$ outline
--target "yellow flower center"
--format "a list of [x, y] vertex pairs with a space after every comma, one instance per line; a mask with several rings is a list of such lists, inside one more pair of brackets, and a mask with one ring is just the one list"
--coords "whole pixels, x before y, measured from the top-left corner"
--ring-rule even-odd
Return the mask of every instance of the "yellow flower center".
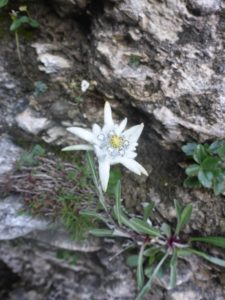
[[115, 149], [118, 149], [122, 146], [124, 141], [122, 137], [116, 135], [112, 135], [110, 138], [109, 142], [111, 146]]

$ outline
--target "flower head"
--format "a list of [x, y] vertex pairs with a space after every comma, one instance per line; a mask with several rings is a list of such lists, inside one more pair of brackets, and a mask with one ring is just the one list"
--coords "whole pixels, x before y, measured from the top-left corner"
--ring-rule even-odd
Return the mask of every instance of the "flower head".
[[88, 144], [76, 145], [65, 147], [62, 151], [79, 150], [93, 150], [96, 154], [99, 164], [99, 174], [102, 187], [104, 191], [106, 191], [108, 184], [110, 172], [110, 165], [112, 165], [120, 163], [133, 172], [139, 175], [143, 174], [148, 176], [147, 171], [137, 162], [133, 159], [137, 156], [136, 149], [138, 144], [137, 142], [142, 132], [144, 125], [142, 124], [134, 126], [127, 130], [125, 130], [127, 122], [127, 117], [119, 124], [115, 124], [113, 120], [110, 104], [106, 101], [104, 109], [104, 125], [101, 129], [100, 125], [94, 124], [91, 130], [84, 129], [79, 127], [73, 127], [67, 128], [68, 131], [85, 140], [89, 143]]
[[90, 85], [90, 83], [86, 80], [82, 80], [81, 85], [81, 90], [82, 92], [86, 92], [88, 89]]

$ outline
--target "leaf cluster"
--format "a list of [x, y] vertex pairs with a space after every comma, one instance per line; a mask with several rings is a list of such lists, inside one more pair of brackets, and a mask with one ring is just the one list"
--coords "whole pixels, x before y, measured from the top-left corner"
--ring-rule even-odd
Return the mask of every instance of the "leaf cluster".
[[204, 187], [208, 189], [212, 189], [215, 195], [218, 195], [224, 192], [225, 188], [225, 166], [224, 162], [225, 156], [225, 141], [221, 141], [217, 140], [211, 144], [204, 143], [206, 144], [188, 143], [181, 148], [186, 155], [195, 161], [185, 169], [185, 172], [188, 177], [184, 182], [184, 186], [189, 188], [200, 187]]
[[19, 12], [13, 13], [11, 15], [12, 22], [10, 27], [10, 31], [15, 32], [24, 25], [27, 25], [31, 27], [32, 28], [38, 28], [39, 26], [39, 24], [37, 20], [33, 19], [30, 15], [26, 6], [20, 6], [19, 8]]
[[[195, 248], [194, 243], [204, 243], [221, 248], [225, 248], [225, 238], [216, 236], [206, 237], [190, 237], [185, 240], [181, 239], [183, 229], [190, 220], [192, 213], [192, 204], [182, 207], [178, 201], [174, 200], [174, 205], [176, 212], [176, 226], [174, 227], [166, 223], [159, 225], [154, 225], [151, 220], [151, 216], [154, 210], [154, 205], [152, 202], [144, 205], [143, 216], [129, 216], [122, 204], [121, 187], [121, 182], [118, 181], [115, 188], [115, 203], [111, 210], [108, 206], [107, 202], [101, 198], [100, 203], [105, 203], [100, 208], [93, 211], [84, 211], [80, 214], [93, 217], [105, 224], [105, 227], [101, 228], [91, 229], [90, 233], [95, 236], [100, 237], [122, 237], [131, 240], [131, 246], [139, 250], [137, 254], [129, 256], [127, 260], [129, 265], [136, 268], [136, 277], [139, 293], [135, 300], [141, 300], [146, 293], [150, 290], [155, 279], [163, 275], [164, 269], [170, 268], [170, 278], [169, 287], [173, 288], [176, 284], [178, 259], [182, 259], [186, 255], [196, 255], [206, 260], [219, 266], [225, 267], [225, 260], [210, 255]], [[92, 157], [88, 154], [88, 162], [92, 170], [94, 169], [94, 163]], [[94, 179], [98, 188], [98, 178], [95, 172]]]
[[24, 166], [29, 167], [34, 166], [38, 164], [38, 158], [43, 156], [46, 154], [45, 150], [41, 145], [37, 144], [30, 150], [32, 151], [27, 151], [21, 155], [21, 156], [17, 164], [18, 169], [21, 167], [19, 166]]

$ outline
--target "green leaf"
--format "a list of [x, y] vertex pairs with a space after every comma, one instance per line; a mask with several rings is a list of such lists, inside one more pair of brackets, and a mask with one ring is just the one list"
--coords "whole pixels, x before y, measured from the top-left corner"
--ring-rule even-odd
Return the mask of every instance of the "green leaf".
[[152, 284], [154, 280], [158, 273], [159, 269], [160, 269], [167, 258], [169, 254], [167, 253], [166, 253], [157, 265], [149, 279], [145, 285], [137, 296], [135, 300], [141, 300], [146, 293], [150, 291]]
[[28, 22], [30, 26], [34, 28], [38, 28], [39, 26], [39, 25], [38, 21], [37, 21], [33, 19], [29, 18], [29, 22]]
[[198, 178], [200, 182], [203, 186], [207, 188], [211, 188], [212, 187], [213, 179], [213, 174], [211, 172], [205, 171], [201, 169], [200, 169], [198, 173]]
[[116, 201], [115, 210], [114, 209], [119, 225], [123, 224], [122, 223], [121, 216], [122, 215], [121, 200], [121, 183], [120, 179], [117, 183], [115, 191], [115, 197]]
[[89, 230], [89, 233], [97, 237], [112, 237], [113, 235], [113, 230], [103, 229], [93, 229]]
[[220, 266], [225, 267], [225, 260], [215, 257], [209, 255], [203, 252], [193, 249], [190, 249], [189, 247], [188, 251], [192, 253], [205, 259], [210, 262]]
[[183, 257], [190, 256], [191, 255], [190, 251], [189, 250], [188, 252], [189, 248], [182, 248], [184, 249], [180, 248], [176, 248], [176, 250], [178, 257]]
[[190, 240], [191, 242], [194, 241], [207, 243], [218, 247], [225, 248], [225, 237], [213, 236], [209, 236], [211, 237], [191, 237]]
[[184, 187], [189, 188], [197, 188], [201, 187], [201, 185], [197, 177], [189, 177], [185, 179], [184, 183]]
[[15, 19], [12, 23], [10, 27], [10, 31], [16, 31], [22, 24], [21, 20], [19, 19]]
[[119, 167], [115, 167], [110, 171], [110, 175], [107, 189], [107, 193], [110, 197], [114, 197], [115, 193], [116, 186], [119, 180], [121, 180], [122, 176], [121, 172]]
[[154, 245], [155, 246], [151, 246], [147, 248], [144, 252], [144, 256], [149, 257], [154, 257], [157, 253], [161, 251], [159, 247]]
[[179, 202], [175, 199], [174, 200], [174, 205], [176, 212], [176, 216], [178, 220], [179, 223], [180, 221], [182, 209]]
[[186, 175], [191, 176], [197, 176], [200, 166], [197, 164], [193, 164], [189, 166], [185, 169], [185, 171]]
[[123, 231], [123, 230], [118, 229], [114, 229], [113, 232], [113, 236], [120, 237], [122, 237], [131, 238], [131, 237], [128, 233]]
[[1, 8], [7, 5], [8, 4], [8, 0], [0, 0], [0, 8]]
[[41, 94], [45, 93], [48, 89], [48, 87], [44, 82], [40, 81], [36, 81], [34, 84], [35, 90], [33, 94], [35, 97], [39, 96]]
[[224, 145], [217, 150], [217, 154], [219, 155], [221, 159], [224, 159], [225, 157], [225, 145]]
[[185, 145], [181, 148], [184, 153], [188, 156], [192, 156], [193, 155], [195, 150], [196, 150], [197, 146], [197, 144], [195, 143], [189, 143]]
[[163, 234], [168, 238], [171, 236], [171, 227], [166, 223], [164, 223], [160, 226], [162, 227], [160, 228]]
[[155, 203], [153, 202], [148, 203], [145, 207], [144, 205], [144, 215], [143, 220], [146, 222], [149, 217], [150, 217], [155, 206]]
[[209, 148], [210, 153], [215, 154], [216, 154], [219, 148], [224, 145], [224, 142], [220, 140], [217, 140], [211, 144]]
[[200, 164], [202, 162], [203, 162], [204, 159], [207, 158], [208, 155], [204, 147], [204, 146], [199, 144], [199, 146], [198, 144], [194, 152], [193, 157], [196, 162]]
[[105, 223], [106, 223], [109, 221], [100, 214], [94, 211], [87, 211], [83, 210], [85, 211], [80, 211], [79, 214], [83, 216], [87, 216], [93, 218], [98, 219]]
[[22, 16], [17, 19], [19, 19], [21, 23], [26, 24], [24, 23], [29, 23], [30, 22], [30, 18], [27, 16]]
[[217, 196], [222, 193], [224, 192], [225, 188], [225, 184], [224, 179], [220, 180], [221, 179], [216, 179], [213, 183], [213, 190], [215, 195]]
[[46, 152], [44, 148], [40, 145], [39, 146], [38, 144], [34, 146], [31, 153], [34, 157], [37, 156], [44, 156]]
[[216, 169], [217, 167], [218, 169], [218, 164], [220, 160], [219, 158], [213, 157], [208, 157], [202, 162], [201, 167], [204, 171], [212, 171]]
[[173, 253], [172, 257], [170, 261], [170, 282], [169, 286], [171, 289], [175, 287], [176, 286], [177, 270], [177, 254], [176, 249]]
[[142, 244], [141, 248], [139, 252], [138, 258], [137, 273], [136, 272], [137, 280], [137, 284], [140, 290], [143, 287], [144, 283], [144, 279], [143, 262], [143, 255], [145, 247], [145, 244]]
[[138, 263], [138, 255], [131, 255], [127, 258], [126, 262], [128, 266], [133, 267], [137, 267]]
[[175, 233], [177, 236], [182, 228], [183, 227], [187, 224], [190, 219], [192, 212], [192, 205], [191, 203], [187, 205], [183, 210], [181, 214], [180, 220], [178, 220], [178, 221]]
[[86, 155], [87, 161], [87, 163], [92, 175], [93, 179], [93, 181], [97, 189], [99, 188], [99, 186], [96, 170], [94, 162], [93, 155], [89, 152], [88, 151]]
[[142, 220], [136, 218], [132, 218], [130, 221], [135, 231], [140, 232], [138, 233], [143, 233], [152, 236], [160, 236], [160, 230], [157, 229], [151, 226], [147, 223]]
[[90, 169], [94, 184], [98, 192], [99, 196], [99, 201], [104, 209], [106, 211], [107, 211], [107, 207], [105, 201], [105, 199], [103, 195], [102, 190], [99, 183], [98, 179], [94, 162], [93, 157], [90, 153], [91, 152], [87, 152], [86, 156], [87, 162], [89, 169]]

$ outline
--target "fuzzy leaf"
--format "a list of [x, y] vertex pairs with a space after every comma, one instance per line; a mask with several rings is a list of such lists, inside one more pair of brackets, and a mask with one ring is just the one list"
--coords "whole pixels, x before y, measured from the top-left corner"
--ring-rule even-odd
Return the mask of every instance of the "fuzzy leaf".
[[190, 249], [189, 247], [188, 251], [192, 253], [205, 259], [210, 262], [220, 266], [225, 267], [225, 260], [215, 257], [209, 255], [203, 252], [193, 249]]
[[201, 167], [202, 169], [206, 171], [211, 171], [215, 170], [218, 166], [218, 164], [220, 160], [219, 158], [213, 157], [208, 157], [202, 162]]
[[195, 143], [189, 143], [185, 145], [181, 148], [184, 153], [188, 156], [192, 156], [193, 155], [195, 150], [196, 150], [197, 146], [197, 144]]
[[194, 241], [207, 243], [218, 247], [225, 248], [225, 237], [209, 236], [211, 237], [194, 237], [190, 238], [190, 241]]
[[191, 203], [187, 205], [183, 210], [181, 214], [180, 221], [179, 219], [177, 225], [176, 229], [175, 234], [179, 234], [179, 233], [182, 228], [183, 227], [187, 224], [190, 219], [192, 212], [192, 205]]
[[155, 206], [155, 203], [153, 202], [151, 202], [145, 206], [144, 207], [144, 216], [143, 220], [146, 222], [149, 217], [150, 217], [153, 210]]
[[116, 201], [115, 210], [114, 209], [119, 225], [123, 224], [122, 223], [121, 216], [122, 215], [121, 200], [121, 184], [120, 179], [117, 183], [115, 190], [115, 197]]
[[89, 233], [97, 237], [112, 237], [113, 235], [113, 230], [103, 229], [91, 229], [93, 230], [89, 230]]
[[201, 185], [197, 177], [189, 177], [185, 179], [184, 183], [184, 187], [189, 188], [197, 188], [201, 187]]
[[128, 266], [133, 267], [137, 267], [138, 263], [138, 255], [131, 255], [127, 258], [126, 262]]
[[34, 28], [38, 28], [39, 26], [39, 25], [38, 21], [37, 21], [33, 19], [29, 19], [29, 22], [28, 22], [30, 26]]
[[167, 223], [163, 223], [161, 227], [161, 230], [164, 235], [165, 233], [165, 235], [168, 239], [171, 235], [171, 228]]
[[176, 216], [178, 220], [178, 223], [180, 221], [182, 209], [179, 202], [175, 199], [174, 201], [174, 205], [176, 212]]
[[176, 286], [177, 270], [177, 254], [175, 250], [173, 253], [173, 255], [170, 261], [170, 282], [169, 286], [171, 289], [175, 287]]
[[145, 244], [142, 244], [141, 248], [139, 252], [138, 258], [137, 273], [136, 272], [137, 279], [137, 283], [139, 288], [141, 289], [143, 287], [144, 283], [144, 279], [143, 262], [143, 255], [145, 247]]
[[213, 186], [213, 190], [215, 195], [217, 196], [222, 193], [224, 192], [225, 188], [225, 184], [224, 179], [220, 180], [218, 178], [214, 181]]
[[136, 231], [140, 233], [143, 233], [152, 236], [160, 236], [160, 231], [151, 226], [147, 223], [142, 220], [135, 218], [134, 218], [130, 220], [130, 222], [135, 230]]
[[167, 258], [168, 257], [168, 253], [166, 253], [157, 265], [150, 277], [149, 279], [145, 285], [137, 296], [135, 300], [141, 300], [146, 293], [151, 289], [152, 284], [160, 269]]
[[10, 27], [10, 31], [16, 31], [22, 24], [21, 20], [19, 19], [15, 19], [12, 23]]
[[224, 142], [219, 140], [218, 140], [214, 142], [209, 146], [209, 149], [210, 153], [215, 154], [216, 154], [219, 148], [224, 145]]
[[199, 146], [198, 144], [194, 152], [193, 157], [196, 162], [200, 164], [201, 163], [203, 162], [205, 158], [207, 158], [208, 155], [204, 147], [204, 146], [199, 144]]
[[91, 172], [94, 184], [99, 194], [99, 201], [104, 209], [106, 212], [107, 210], [107, 208], [104, 197], [101, 190], [99, 183], [95, 166], [93, 157], [90, 152], [87, 152], [86, 157], [88, 166]]
[[203, 186], [207, 188], [211, 188], [212, 187], [213, 175], [211, 172], [205, 171], [201, 169], [200, 169], [198, 173], [198, 178], [200, 182]]
[[193, 164], [189, 166], [185, 169], [185, 171], [186, 175], [191, 176], [197, 176], [200, 166], [197, 164]]
[[100, 214], [94, 211], [87, 211], [83, 210], [85, 211], [80, 211], [79, 214], [85, 216], [89, 216], [87, 217], [98, 219], [104, 222], [105, 223], [107, 223], [107, 219], [105, 218]]

